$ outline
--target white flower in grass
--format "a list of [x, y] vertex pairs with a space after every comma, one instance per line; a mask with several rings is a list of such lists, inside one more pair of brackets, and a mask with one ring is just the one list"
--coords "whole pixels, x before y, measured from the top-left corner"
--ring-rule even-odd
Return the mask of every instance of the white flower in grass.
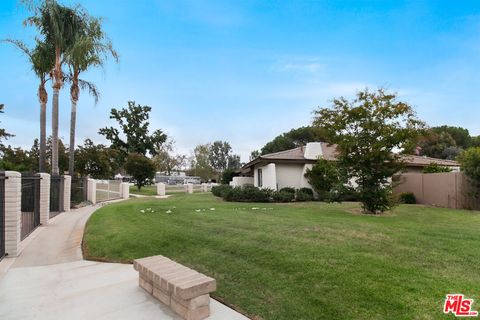
[[167, 210], [166, 213], [168, 213], [168, 214], [173, 212], [171, 210]]
[[210, 208], [211, 211], [215, 211], [215, 208]]
[[140, 210], [141, 213], [145, 213], [145, 210], [141, 209], [143, 210]]
[[194, 210], [197, 212], [201, 212], [201, 210], [199, 209]]
[[254, 207], [250, 209], [254, 210], [258, 210], [260, 208], [256, 207]]

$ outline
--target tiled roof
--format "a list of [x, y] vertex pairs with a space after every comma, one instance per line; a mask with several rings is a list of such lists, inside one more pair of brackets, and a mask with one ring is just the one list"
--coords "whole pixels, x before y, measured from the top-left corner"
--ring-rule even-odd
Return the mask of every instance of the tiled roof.
[[[281, 160], [300, 161], [311, 162], [313, 159], [306, 159], [304, 155], [305, 151], [305, 146], [301, 146], [293, 149], [263, 155], [246, 164], [243, 168], [247, 168], [256, 163], [262, 160]], [[435, 163], [442, 166], [449, 166], [458, 167], [459, 163], [452, 160], [447, 160], [415, 155], [404, 155], [400, 157], [406, 165], [420, 167]], [[324, 159], [329, 160], [336, 160], [336, 152], [337, 146], [334, 144], [329, 144], [325, 142], [320, 142], [323, 156]]]
[[265, 159], [271, 159], [286, 160], [284, 159], [293, 160], [301, 160], [305, 159], [304, 154], [304, 146], [303, 146], [292, 149], [268, 154], [260, 156], [260, 158]]
[[457, 167], [460, 166], [458, 162], [453, 160], [448, 160], [429, 157], [424, 156], [410, 155], [405, 155], [401, 156], [402, 160], [408, 165], [413, 166], [426, 166], [430, 164], [435, 163], [442, 166], [453, 166]]

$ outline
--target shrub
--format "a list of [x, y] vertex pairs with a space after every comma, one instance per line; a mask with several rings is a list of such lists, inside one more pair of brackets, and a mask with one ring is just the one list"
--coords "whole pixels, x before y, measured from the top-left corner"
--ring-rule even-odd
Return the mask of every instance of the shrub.
[[298, 190], [297, 189], [296, 197], [296, 201], [302, 202], [305, 201], [312, 201], [313, 199], [313, 192], [311, 189], [307, 188], [303, 188]]
[[272, 194], [271, 190], [267, 189], [261, 189], [251, 186], [245, 186], [243, 187], [239, 187], [231, 188], [225, 192], [223, 197], [226, 201], [249, 202], [269, 202]]
[[294, 195], [295, 195], [295, 188], [289, 187], [285, 187], [283, 188], [282, 188], [278, 191], [281, 192], [290, 193]]
[[312, 196], [313, 198], [314, 194], [314, 193], [312, 189], [307, 187], [305, 187], [298, 189], [297, 193], [299, 191], [300, 191], [308, 194]]
[[353, 188], [348, 188], [347, 186], [341, 196], [341, 200], [344, 201], [360, 201], [359, 195], [357, 191]]
[[224, 198], [226, 193], [232, 189], [233, 188], [229, 185], [224, 184], [226, 185], [221, 185], [212, 187], [211, 191], [213, 195]]
[[273, 192], [272, 197], [275, 202], [292, 202], [295, 198], [295, 193], [292, 193], [288, 191], [284, 191], [280, 190], [281, 191], [277, 191]]
[[398, 200], [399, 202], [405, 204], [416, 204], [416, 199], [414, 194], [410, 192], [404, 192], [400, 194], [399, 193]]
[[339, 201], [341, 196], [342, 187], [346, 182], [342, 173], [336, 162], [323, 159], [319, 159], [315, 165], [313, 165], [312, 169], [307, 170], [305, 176], [308, 180], [310, 184], [318, 194], [320, 200], [333, 201]]
[[430, 164], [424, 167], [422, 171], [422, 173], [440, 173], [451, 172], [451, 169], [445, 166], [442, 166], [436, 163], [430, 163]]

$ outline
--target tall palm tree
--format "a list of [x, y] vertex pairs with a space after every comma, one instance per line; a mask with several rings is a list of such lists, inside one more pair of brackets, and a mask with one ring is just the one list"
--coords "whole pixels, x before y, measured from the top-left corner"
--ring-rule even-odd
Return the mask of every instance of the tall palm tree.
[[37, 39], [36, 42], [36, 46], [33, 50], [28, 48], [22, 41], [16, 40], [8, 39], [4, 41], [11, 43], [23, 52], [28, 58], [31, 64], [32, 69], [40, 81], [37, 94], [40, 102], [40, 143], [39, 166], [39, 172], [45, 172], [46, 168], [46, 107], [48, 100], [48, 94], [45, 87], [54, 64], [54, 56], [52, 48], [48, 44]]
[[75, 41], [75, 36], [78, 31], [85, 28], [86, 18], [82, 11], [78, 8], [71, 8], [58, 4], [56, 0], [44, 0], [40, 7], [36, 8], [34, 15], [25, 21], [36, 26], [44, 38], [45, 42], [51, 46], [55, 55], [54, 64], [51, 74], [53, 81], [52, 85], [53, 89], [52, 110], [52, 157], [51, 161], [52, 171], [52, 175], [59, 175], [58, 158], [58, 134], [59, 92], [63, 85], [63, 76], [62, 65], [64, 62], [65, 54]]
[[75, 130], [76, 132], [76, 109], [79, 97], [81, 87], [88, 89], [90, 93], [95, 99], [95, 103], [98, 101], [99, 93], [94, 85], [86, 81], [81, 81], [79, 78], [80, 74], [92, 67], [103, 66], [108, 55], [111, 54], [117, 63], [118, 61], [118, 55], [112, 46], [111, 42], [103, 32], [100, 19], [94, 18], [89, 18], [85, 30], [78, 30], [74, 44], [69, 49], [66, 55], [70, 71], [69, 77], [71, 84], [70, 92], [71, 100], [71, 113], [70, 136], [69, 159], [69, 173], [72, 177], [74, 173]]

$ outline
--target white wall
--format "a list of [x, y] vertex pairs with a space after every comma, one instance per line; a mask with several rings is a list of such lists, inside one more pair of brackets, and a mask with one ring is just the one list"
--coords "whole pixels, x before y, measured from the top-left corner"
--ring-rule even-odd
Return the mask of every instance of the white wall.
[[285, 187], [292, 187], [297, 189], [301, 187], [301, 182], [303, 175], [304, 164], [277, 164], [276, 168], [277, 184], [279, 190]]
[[262, 169], [262, 184], [261, 188], [277, 190], [277, 186], [276, 165], [273, 163], [268, 164], [268, 165], [260, 167], [255, 167], [254, 170], [254, 186], [256, 187], [260, 187], [258, 184], [258, 169]]
[[230, 183], [231, 186], [234, 187], [248, 185], [254, 185], [254, 178], [252, 177], [233, 177], [232, 181]]

